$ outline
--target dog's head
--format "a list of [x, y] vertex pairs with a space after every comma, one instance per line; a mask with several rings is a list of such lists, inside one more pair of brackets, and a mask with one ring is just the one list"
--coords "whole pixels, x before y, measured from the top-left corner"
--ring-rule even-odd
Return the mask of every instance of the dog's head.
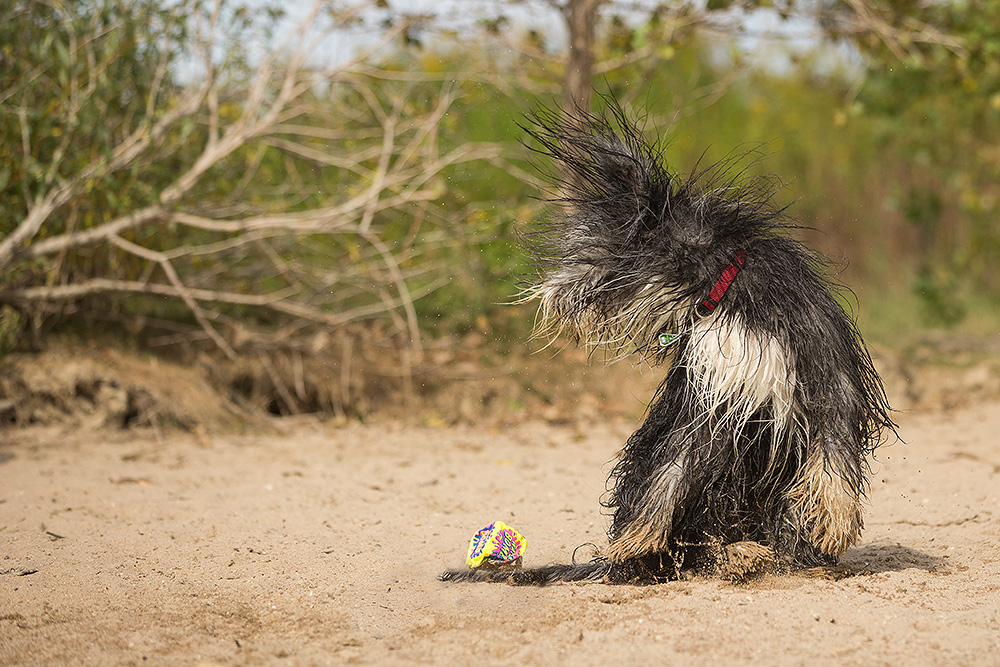
[[742, 181], [739, 166], [748, 164], [745, 155], [683, 177], [667, 169], [659, 144], [647, 142], [614, 101], [608, 98], [609, 110], [603, 115], [546, 110], [534, 113], [526, 130], [535, 143], [530, 148], [554, 160], [554, 215], [537, 226], [530, 245], [538, 266], [538, 279], [527, 294], [540, 300], [540, 330], [551, 334], [565, 331], [586, 344], [606, 346], [615, 356], [637, 351], [651, 357], [661, 356], [663, 336], [675, 331], [680, 320], [690, 316], [733, 258], [776, 227], [781, 213], [770, 205], [773, 183], [752, 179]]

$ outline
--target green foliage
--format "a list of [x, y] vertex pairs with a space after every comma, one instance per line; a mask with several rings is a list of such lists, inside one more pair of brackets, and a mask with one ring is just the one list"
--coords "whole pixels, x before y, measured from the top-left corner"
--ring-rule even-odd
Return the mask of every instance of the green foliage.
[[[90, 164], [110, 159], [113, 148], [128, 134], [155, 120], [145, 112], [151, 89], [159, 79], [158, 66], [177, 57], [172, 51], [183, 38], [183, 23], [153, 0], [128, 3], [79, 0], [56, 4], [29, 0], [15, 0], [0, 10], [0, 185], [0, 234], [7, 236], [27, 214], [30, 205], [54, 186], [78, 176]], [[156, 169], [160, 181], [167, 182], [170, 165], [135, 165], [129, 170], [87, 181], [82, 193], [42, 230], [41, 239], [70, 229], [85, 230], [150, 200], [156, 186], [146, 177], [139, 179], [139, 170]], [[93, 274], [109, 261], [108, 255], [99, 252], [77, 257], [74, 271]], [[44, 275], [51, 267], [22, 265], [13, 281], [53, 279]]]
[[956, 40], [956, 45], [926, 45], [913, 49], [902, 63], [878, 41], [868, 42], [869, 74], [859, 100], [873, 124], [873, 142], [883, 151], [909, 163], [906, 175], [899, 183], [901, 207], [915, 238], [914, 251], [918, 264], [914, 287], [922, 297], [929, 319], [953, 325], [970, 312], [964, 294], [974, 294], [977, 305], [1000, 302], [1000, 275], [995, 268], [1000, 262], [1000, 228], [995, 223], [1000, 210], [1000, 77], [1000, 3], [995, 0], [973, 0], [960, 2], [902, 5], [897, 10], [936, 27]]
[[0, 307], [0, 357], [12, 351], [17, 347], [24, 328], [22, 317], [18, 311], [6, 305]]

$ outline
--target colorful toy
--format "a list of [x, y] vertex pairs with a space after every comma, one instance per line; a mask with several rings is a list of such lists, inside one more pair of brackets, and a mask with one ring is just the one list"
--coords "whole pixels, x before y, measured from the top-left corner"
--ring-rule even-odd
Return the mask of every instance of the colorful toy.
[[470, 542], [467, 559], [467, 564], [472, 568], [487, 566], [497, 567], [504, 566], [518, 567], [526, 547], [526, 538], [514, 529], [501, 521], [495, 521], [477, 532]]

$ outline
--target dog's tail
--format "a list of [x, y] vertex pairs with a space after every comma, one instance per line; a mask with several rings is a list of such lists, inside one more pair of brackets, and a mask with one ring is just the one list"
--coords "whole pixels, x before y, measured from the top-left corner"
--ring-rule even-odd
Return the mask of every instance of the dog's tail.
[[556, 582], [597, 581], [603, 580], [612, 572], [612, 561], [596, 560], [585, 564], [561, 564], [525, 569], [483, 569], [447, 570], [439, 576], [440, 581], [453, 582], [488, 582], [541, 586]]

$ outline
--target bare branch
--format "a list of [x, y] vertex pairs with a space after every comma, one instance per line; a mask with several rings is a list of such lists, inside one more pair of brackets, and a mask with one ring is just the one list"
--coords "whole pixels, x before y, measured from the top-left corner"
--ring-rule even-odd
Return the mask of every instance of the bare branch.
[[964, 45], [960, 40], [942, 31], [911, 16], [903, 17], [901, 24], [897, 26], [885, 16], [886, 7], [866, 0], [845, 0], [852, 13], [848, 16], [840, 15], [841, 29], [847, 34], [874, 34], [896, 58], [902, 60], [908, 57], [920, 57], [914, 47], [918, 44], [938, 45], [960, 54], [964, 51]]
[[166, 214], [166, 208], [156, 205], [144, 208], [93, 228], [81, 231], [73, 231], [51, 237], [34, 243], [16, 254], [16, 259], [30, 259], [57, 253], [73, 248], [81, 247], [105, 241], [124, 232], [164, 218]]
[[[107, 293], [128, 293], [177, 298], [181, 296], [176, 286], [142, 281], [132, 281], [101, 278], [96, 278], [85, 281], [71, 284], [53, 286], [43, 286], [0, 290], [0, 302], [15, 304], [28, 304], [38, 301], [56, 302], [76, 300], [88, 296]], [[197, 301], [252, 306], [269, 306], [288, 298], [292, 293], [290, 289], [264, 295], [251, 295], [193, 288], [186, 291]]]
[[398, 120], [398, 105], [391, 113], [382, 119], [383, 141], [378, 164], [368, 194], [360, 226], [361, 232], [367, 232], [371, 225], [372, 220], [379, 204], [379, 198], [385, 183], [386, 174], [393, 151], [396, 134], [396, 124]]
[[118, 236], [114, 236], [109, 239], [115, 246], [159, 265], [183, 302], [187, 305], [198, 322], [212, 340], [230, 359], [235, 360], [238, 356], [229, 344], [214, 328], [196, 300], [180, 278], [169, 259], [163, 254], [140, 246], [125, 240]]

